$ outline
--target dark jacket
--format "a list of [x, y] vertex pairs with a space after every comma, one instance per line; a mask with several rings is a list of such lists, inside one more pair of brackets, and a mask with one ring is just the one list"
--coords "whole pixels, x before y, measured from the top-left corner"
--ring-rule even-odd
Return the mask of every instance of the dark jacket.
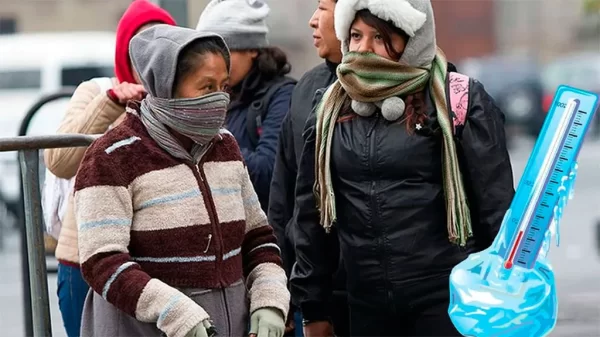
[[257, 96], [266, 91], [275, 81], [262, 81], [255, 70], [240, 84], [239, 89], [233, 94], [226, 120], [226, 128], [233, 134], [239, 145], [249, 172], [251, 180], [259, 199], [263, 211], [267, 212], [270, 186], [280, 130], [283, 120], [289, 109], [292, 92], [294, 88], [294, 83], [284, 85], [274, 93], [268, 105], [268, 112], [261, 126], [262, 130], [257, 145], [254, 147], [248, 134], [247, 123], [247, 116], [249, 107]]
[[299, 80], [293, 92], [289, 112], [283, 121], [279, 137], [279, 143], [276, 157], [271, 185], [268, 214], [269, 222], [274, 228], [282, 254], [286, 271], [289, 277], [295, 258], [293, 239], [289, 230], [294, 208], [294, 194], [296, 182], [297, 169], [304, 142], [302, 135], [307, 119], [316, 104], [320, 99], [324, 90], [334, 82], [337, 78], [335, 71], [337, 64], [325, 62], [309, 71]]
[[[311, 320], [325, 319], [328, 315], [325, 303], [332, 291], [331, 274], [337, 267], [340, 251], [344, 263], [350, 304], [361, 302], [384, 308], [405, 305], [411, 295], [407, 287], [429, 280], [447, 278], [452, 268], [471, 253], [488, 247], [493, 241], [514, 194], [512, 170], [506, 144], [504, 128], [504, 116], [478, 81], [472, 81], [470, 92], [470, 108], [465, 126], [456, 141], [469, 200], [475, 237], [462, 249], [448, 242], [442, 175], [442, 140], [429, 94], [426, 93], [428, 124], [421, 130], [409, 135], [405, 123], [389, 123], [378, 113], [370, 117], [357, 117], [337, 124], [332, 142], [332, 174], [336, 197], [337, 222], [331, 235], [327, 235], [319, 223], [319, 216], [313, 191], [315, 176], [315, 115], [310, 116], [304, 135], [306, 143], [301, 157], [296, 188], [297, 215], [294, 224], [294, 240], [297, 256], [291, 279], [292, 296], [300, 305], [305, 318]], [[445, 287], [439, 291], [446, 291], [447, 282], [441, 282]]]

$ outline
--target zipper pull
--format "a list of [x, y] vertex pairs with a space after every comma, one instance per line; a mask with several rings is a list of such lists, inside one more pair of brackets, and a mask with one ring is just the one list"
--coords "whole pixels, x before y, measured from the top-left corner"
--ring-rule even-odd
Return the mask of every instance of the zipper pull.
[[202, 182], [204, 182], [204, 180], [201, 173], [199, 166], [199, 165], [194, 166], [196, 167], [198, 174], [199, 177]]
[[211, 241], [212, 237], [212, 234], [209, 234], [208, 237], [208, 242], [206, 248], [203, 252], [203, 253], [207, 253], [210, 246]]

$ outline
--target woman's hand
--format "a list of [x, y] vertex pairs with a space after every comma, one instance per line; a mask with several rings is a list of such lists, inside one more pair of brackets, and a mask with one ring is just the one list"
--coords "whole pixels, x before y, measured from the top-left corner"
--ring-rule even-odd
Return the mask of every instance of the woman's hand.
[[330, 322], [326, 321], [319, 321], [306, 324], [303, 329], [304, 335], [306, 337], [330, 337], [334, 336], [333, 328]]
[[209, 320], [204, 320], [197, 325], [191, 330], [187, 333], [185, 337], [210, 337], [214, 336], [215, 332], [214, 329], [210, 323]]
[[285, 322], [282, 314], [279, 310], [270, 308], [262, 308], [255, 311], [251, 314], [250, 337], [282, 337], [285, 330]]
[[112, 92], [116, 97], [121, 104], [125, 104], [131, 100], [138, 100], [136, 101], [142, 100], [146, 92], [142, 85], [125, 82], [122, 82], [113, 88], [112, 87]]

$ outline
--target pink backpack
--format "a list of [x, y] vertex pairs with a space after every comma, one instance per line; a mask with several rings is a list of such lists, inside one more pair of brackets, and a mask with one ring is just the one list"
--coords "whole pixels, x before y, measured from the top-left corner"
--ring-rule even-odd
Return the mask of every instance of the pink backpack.
[[457, 129], [462, 127], [465, 123], [468, 111], [469, 97], [469, 88], [470, 80], [468, 76], [454, 72], [449, 72], [449, 101], [450, 105], [449, 107], [452, 114], [455, 136], [457, 132]]

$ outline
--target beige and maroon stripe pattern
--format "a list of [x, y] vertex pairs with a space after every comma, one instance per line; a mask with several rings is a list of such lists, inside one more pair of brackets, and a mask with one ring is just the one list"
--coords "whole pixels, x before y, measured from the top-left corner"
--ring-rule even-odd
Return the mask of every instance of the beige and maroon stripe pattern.
[[[281, 268], [281, 259], [272, 228], [268, 225], [250, 181], [238, 147], [232, 135], [224, 130], [199, 167], [175, 159], [162, 150], [148, 135], [138, 117], [130, 114], [123, 123], [95, 142], [88, 150], [80, 167], [75, 186], [75, 200], [80, 239], [80, 256], [84, 277], [94, 290], [118, 308], [142, 321], [155, 323], [169, 336], [184, 336], [186, 332], [180, 325], [191, 326], [207, 317], [207, 313], [175, 288], [225, 288], [245, 276], [249, 287], [252, 308], [271, 307], [278, 308], [287, 316], [289, 299], [284, 272]], [[231, 299], [238, 303], [243, 299]]]

